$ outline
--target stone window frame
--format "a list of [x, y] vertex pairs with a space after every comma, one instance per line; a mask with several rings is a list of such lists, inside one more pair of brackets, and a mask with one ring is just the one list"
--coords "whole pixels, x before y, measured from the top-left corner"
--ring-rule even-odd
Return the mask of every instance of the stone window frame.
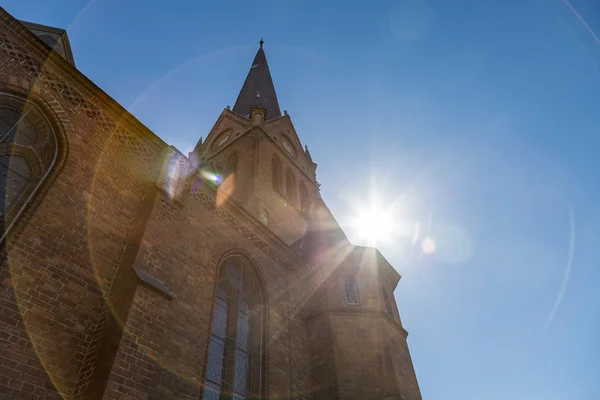
[[281, 193], [282, 189], [282, 177], [283, 179], [282, 170], [282, 163], [280, 159], [277, 155], [273, 155], [271, 162], [271, 183], [274, 190]]
[[309, 211], [309, 207], [308, 190], [306, 184], [301, 180], [299, 184], [300, 206], [301, 211], [303, 212], [307, 212]]
[[51, 173], [55, 170], [59, 160], [60, 146], [60, 134], [50, 113], [46, 111], [30, 96], [25, 96], [0, 89], [0, 108], [7, 108], [25, 115], [20, 116], [19, 123], [25, 117], [33, 125], [39, 135], [34, 146], [26, 146], [0, 140], [0, 154], [9, 156], [15, 155], [25, 158], [33, 175], [37, 175], [37, 179], [32, 179], [13, 208], [5, 214], [10, 220], [0, 234], [0, 243], [3, 247], [8, 234], [13, 230], [15, 225], [20, 219], [27, 208], [35, 199], [48, 179]]
[[228, 177], [233, 174], [235, 179], [237, 174], [239, 159], [237, 151], [233, 151], [228, 157], [226, 162], [225, 173], [224, 179]]
[[394, 307], [387, 292], [386, 288], [383, 285], [381, 288], [385, 310], [384, 310], [386, 315], [393, 320], [397, 319], [394, 311]]
[[[219, 270], [211, 316], [211, 325], [209, 335], [202, 393], [202, 399], [232, 400], [236, 396], [260, 399], [264, 390], [265, 338], [264, 322], [266, 318], [266, 305], [263, 286], [257, 273], [247, 256], [234, 252], [224, 258], [219, 264]], [[236, 381], [241, 354], [241, 360], [246, 359], [249, 371], [246, 376], [249, 389], [245, 392], [241, 393]], [[242, 316], [248, 320], [249, 326], [246, 337], [249, 343], [245, 349], [239, 344], [240, 336], [239, 326]], [[219, 353], [211, 353], [211, 348], [218, 352], [218, 345], [222, 346], [222, 352], [220, 368], [221, 372], [220, 382], [214, 382], [215, 375], [209, 376], [219, 370], [219, 366], [211, 369], [211, 362], [219, 358]], [[217, 307], [223, 308], [223, 302], [227, 305], [225, 312], [225, 321], [223, 326], [223, 314], [217, 315]], [[236, 275], [232, 266], [239, 264], [240, 275]], [[227, 301], [223, 298], [226, 291]], [[223, 336], [219, 336], [220, 330]]]
[[287, 198], [291, 203], [295, 205], [296, 203], [297, 192], [296, 188], [297, 184], [296, 178], [291, 168], [286, 168], [285, 181], [285, 189]]
[[[344, 295], [345, 305], [350, 306], [356, 306], [360, 305], [360, 301], [357, 288], [356, 281], [352, 277], [346, 276], [342, 281], [342, 288]], [[355, 301], [349, 301], [349, 290], [352, 290], [354, 295]], [[350, 286], [348, 285], [348, 281], [352, 285]]]

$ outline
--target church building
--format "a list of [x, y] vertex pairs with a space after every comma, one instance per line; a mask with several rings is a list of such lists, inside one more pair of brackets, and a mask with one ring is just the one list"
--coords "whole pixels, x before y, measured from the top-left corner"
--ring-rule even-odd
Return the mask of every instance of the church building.
[[407, 341], [393, 293], [401, 277], [376, 248], [352, 245], [319, 194], [316, 165], [287, 112], [280, 109], [262, 40], [233, 107], [224, 107], [211, 130], [188, 155], [164, 142], [77, 69], [65, 30], [18, 20], [0, 8], [0, 347], [0, 399], [126, 399], [219, 400], [266, 399], [421, 400]]

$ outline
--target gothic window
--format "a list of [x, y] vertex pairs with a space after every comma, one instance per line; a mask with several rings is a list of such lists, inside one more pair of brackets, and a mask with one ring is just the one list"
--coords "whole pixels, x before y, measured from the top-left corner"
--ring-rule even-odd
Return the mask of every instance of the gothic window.
[[3, 239], [8, 230], [16, 220], [48, 174], [56, 161], [58, 153], [58, 146], [55, 134], [47, 118], [37, 106], [29, 101], [9, 94], [0, 93], [0, 234]]
[[272, 185], [275, 190], [280, 191], [282, 190], [281, 185], [282, 187], [281, 180], [282, 180], [281, 163], [278, 157], [277, 156], [273, 156], [272, 161]]
[[294, 176], [291, 170], [288, 168], [286, 171], [286, 194], [289, 200], [293, 203], [295, 202], [296, 192], [296, 181]]
[[229, 157], [227, 161], [226, 168], [226, 176], [228, 176], [232, 174], [236, 175], [237, 174], [238, 162], [238, 156], [236, 152], [233, 152]]
[[308, 211], [309, 205], [308, 194], [307, 189], [305, 184], [301, 181], [299, 186], [300, 188], [300, 202], [301, 210], [305, 212]]
[[393, 311], [393, 307], [387, 292], [383, 286], [382, 288], [383, 298], [385, 307], [385, 311], [386, 313], [390, 318], [395, 319], [395, 315]]
[[347, 305], [357, 305], [359, 304], [358, 299], [355, 283], [352, 278], [346, 277], [343, 282], [345, 298], [345, 301]]
[[227, 257], [221, 266], [213, 311], [211, 332], [209, 341], [203, 399], [208, 400], [221, 400], [261, 399], [262, 368], [262, 297], [258, 280], [246, 260], [237, 254]]

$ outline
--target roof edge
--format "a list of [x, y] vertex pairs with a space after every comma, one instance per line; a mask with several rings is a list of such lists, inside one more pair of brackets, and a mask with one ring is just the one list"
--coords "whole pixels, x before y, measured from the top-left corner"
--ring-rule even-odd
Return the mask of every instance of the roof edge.
[[43, 64], [59, 70], [62, 74], [69, 74], [72, 79], [90, 92], [87, 101], [91, 98], [100, 102], [108, 108], [101, 109], [106, 112], [114, 119], [122, 121], [127, 126], [146, 136], [147, 139], [153, 139], [156, 144], [167, 146], [166, 142], [134, 116], [117, 101], [65, 59], [61, 56], [53, 51], [47, 46], [32, 32], [22, 23], [0, 6], [0, 15], [8, 19], [7, 27], [17, 36], [21, 35], [25, 35], [30, 43], [36, 47], [36, 50], [44, 56], [46, 60]]

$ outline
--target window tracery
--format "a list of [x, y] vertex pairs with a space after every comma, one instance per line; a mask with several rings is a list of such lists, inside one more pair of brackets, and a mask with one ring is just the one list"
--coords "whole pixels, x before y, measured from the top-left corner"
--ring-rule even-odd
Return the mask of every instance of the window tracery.
[[221, 267], [215, 301], [213, 308], [213, 319], [209, 343], [203, 399], [208, 400], [261, 398], [262, 368], [262, 295], [257, 278], [245, 259], [237, 254], [226, 258]]
[[58, 145], [55, 133], [47, 118], [37, 105], [25, 99], [6, 93], [0, 93], [0, 233], [2, 240], [12, 225], [18, 218], [54, 165], [58, 155]]

